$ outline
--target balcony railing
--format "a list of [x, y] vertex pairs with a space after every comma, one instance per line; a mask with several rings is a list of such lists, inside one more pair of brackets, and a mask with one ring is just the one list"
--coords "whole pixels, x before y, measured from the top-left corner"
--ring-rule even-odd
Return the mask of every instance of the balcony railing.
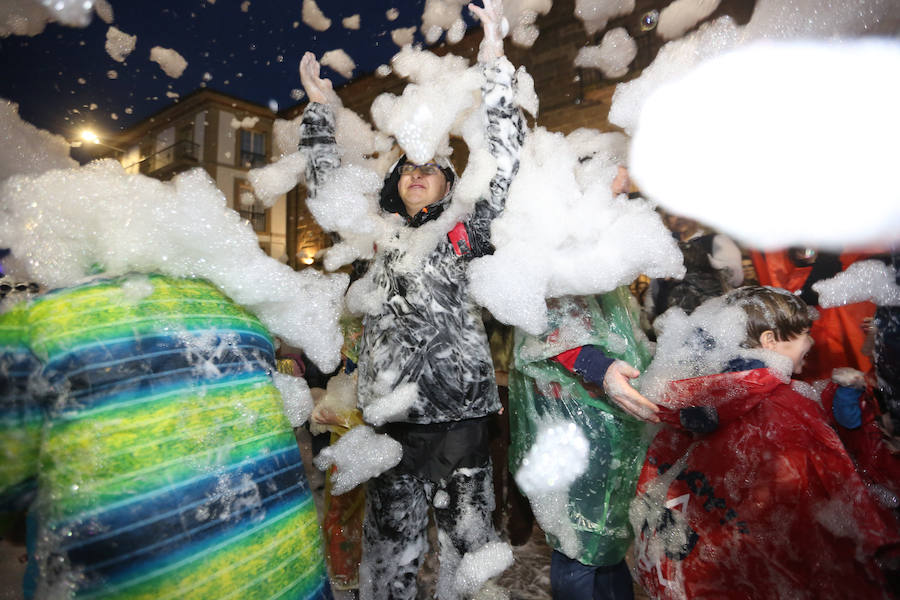
[[183, 140], [156, 152], [126, 167], [126, 171], [137, 165], [141, 174], [151, 175], [160, 171], [168, 167], [172, 167], [173, 172], [181, 164], [195, 164], [198, 162], [199, 150], [199, 145], [189, 140]]

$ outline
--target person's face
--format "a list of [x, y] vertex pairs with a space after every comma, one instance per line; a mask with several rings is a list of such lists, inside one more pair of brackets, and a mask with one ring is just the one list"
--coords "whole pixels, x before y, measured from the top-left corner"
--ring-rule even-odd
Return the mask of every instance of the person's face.
[[805, 359], [812, 347], [814, 343], [808, 329], [799, 335], [785, 341], [781, 341], [775, 340], [771, 349], [776, 352], [791, 359], [793, 363], [793, 374], [800, 374], [805, 364]]
[[449, 188], [449, 184], [437, 164], [433, 160], [423, 165], [415, 165], [411, 163], [404, 164], [401, 168], [401, 174], [398, 184], [398, 192], [410, 216], [417, 214], [421, 209], [438, 201], [446, 194]]

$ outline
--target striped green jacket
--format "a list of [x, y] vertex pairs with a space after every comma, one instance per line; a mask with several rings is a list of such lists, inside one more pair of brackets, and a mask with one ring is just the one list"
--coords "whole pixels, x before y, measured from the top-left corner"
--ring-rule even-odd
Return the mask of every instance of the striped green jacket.
[[95, 280], [79, 286], [57, 290], [15, 306], [0, 318], [0, 509], [31, 489], [37, 492], [30, 514], [36, 533], [29, 542], [30, 563], [37, 571], [25, 588], [39, 597], [158, 599], [331, 599], [315, 509], [291, 427], [283, 414], [281, 396], [273, 384], [274, 350], [271, 337], [258, 320], [205, 282], [150, 275]]

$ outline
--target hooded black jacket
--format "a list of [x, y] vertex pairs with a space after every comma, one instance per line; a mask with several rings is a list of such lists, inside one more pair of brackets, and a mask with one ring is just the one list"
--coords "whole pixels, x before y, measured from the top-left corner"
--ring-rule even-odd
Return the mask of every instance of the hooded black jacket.
[[[444, 236], [416, 271], [402, 271], [396, 267], [405, 254], [402, 244], [378, 249], [370, 267], [373, 283], [385, 299], [376, 312], [365, 316], [359, 363], [359, 405], [365, 407], [407, 383], [417, 383], [417, 398], [402, 421], [414, 423], [440, 423], [484, 416], [500, 409], [489, 349], [478, 307], [468, 295], [466, 269], [469, 259], [492, 252], [489, 223], [502, 211], [508, 189], [519, 163], [518, 156], [524, 138], [525, 120], [513, 101], [514, 69], [505, 57], [485, 68], [486, 82], [483, 89], [489, 148], [497, 163], [497, 171], [490, 185], [490, 196], [479, 200], [465, 222], [469, 251], [459, 256], [449, 238]], [[307, 156], [307, 185], [311, 196], [340, 161], [334, 139], [334, 118], [328, 105], [310, 103], [303, 115], [300, 148]], [[417, 227], [436, 218], [450, 200], [453, 192], [418, 215], [407, 216], [407, 226]], [[397, 178], [393, 172], [386, 179], [386, 185], [396, 188]], [[382, 192], [382, 207], [392, 208], [383, 198], [392, 196], [390, 188]]]

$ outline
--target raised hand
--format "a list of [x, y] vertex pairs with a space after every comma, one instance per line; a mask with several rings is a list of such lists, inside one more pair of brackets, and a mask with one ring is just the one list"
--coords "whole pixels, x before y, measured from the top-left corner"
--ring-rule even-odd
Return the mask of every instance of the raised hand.
[[484, 8], [480, 7], [473, 3], [467, 5], [471, 12], [481, 21], [484, 32], [484, 38], [480, 46], [478, 58], [480, 62], [489, 62], [504, 55], [503, 38], [508, 33], [509, 25], [503, 15], [502, 0], [483, 0]]
[[320, 77], [320, 64], [316, 59], [314, 54], [310, 52], [306, 52], [302, 58], [300, 63], [299, 70], [301, 82], [308, 97], [310, 102], [320, 103], [324, 104], [328, 103], [332, 104], [339, 103], [331, 81]]

